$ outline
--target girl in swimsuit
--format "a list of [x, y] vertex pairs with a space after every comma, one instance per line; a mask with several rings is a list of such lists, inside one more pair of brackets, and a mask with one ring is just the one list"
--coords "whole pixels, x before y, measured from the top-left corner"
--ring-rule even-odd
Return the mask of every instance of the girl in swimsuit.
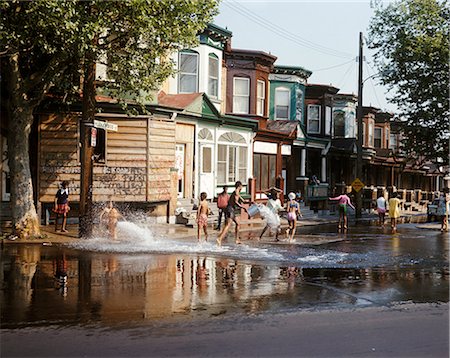
[[340, 230], [342, 226], [342, 222], [343, 223], [343, 227], [345, 231], [347, 228], [347, 205], [348, 205], [354, 209], [355, 209], [351, 202], [350, 198], [344, 193], [343, 194], [333, 198], [329, 198], [329, 200], [338, 200], [339, 208], [339, 215], [340, 213], [338, 228]]
[[288, 238], [290, 242], [294, 240], [295, 230], [296, 232], [297, 221], [297, 217], [298, 213], [301, 217], [303, 217], [300, 210], [299, 204], [295, 199], [296, 195], [292, 192], [288, 194], [289, 201], [287, 204], [287, 216], [289, 227], [286, 231], [286, 238]]

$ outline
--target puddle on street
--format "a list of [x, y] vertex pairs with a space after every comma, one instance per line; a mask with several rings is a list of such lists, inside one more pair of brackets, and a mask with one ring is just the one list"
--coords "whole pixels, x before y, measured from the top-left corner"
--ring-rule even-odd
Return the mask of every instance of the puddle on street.
[[335, 234], [332, 226], [318, 229], [302, 228], [299, 235], [308, 238], [339, 238], [320, 245], [261, 242], [246, 240], [243, 245], [233, 245], [231, 237], [222, 249], [211, 243], [200, 245], [191, 240], [173, 240], [151, 237], [145, 232], [135, 232], [122, 241], [112, 242], [105, 239], [84, 240], [71, 247], [14, 244], [6, 245], [2, 251], [0, 278], [2, 285], [0, 301], [2, 327], [17, 327], [35, 325], [101, 324], [105, 326], [179, 319], [216, 317], [232, 314], [247, 314], [281, 310], [339, 308], [387, 305], [400, 302], [448, 302], [449, 291], [448, 246], [448, 235], [428, 230], [418, 230], [414, 224], [404, 224], [396, 235], [376, 227], [355, 227], [346, 234]]

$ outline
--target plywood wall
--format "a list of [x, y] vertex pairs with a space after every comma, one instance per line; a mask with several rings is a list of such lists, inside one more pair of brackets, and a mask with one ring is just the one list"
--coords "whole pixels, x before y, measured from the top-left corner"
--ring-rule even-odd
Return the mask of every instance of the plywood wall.
[[[106, 162], [102, 164], [98, 163], [94, 164], [93, 193], [94, 202], [111, 200], [122, 202], [148, 202], [169, 201], [173, 195], [172, 171], [175, 163], [175, 123], [169, 116], [155, 115], [148, 118], [131, 119], [127, 117], [121, 118], [109, 118], [104, 116], [99, 120], [111, 122], [118, 125], [118, 132], [106, 131]], [[80, 173], [78, 116], [68, 116], [48, 115], [40, 117], [39, 134], [40, 161], [39, 180], [39, 202], [53, 202], [55, 194], [61, 181], [67, 179], [70, 183], [70, 201], [79, 201]]]
[[79, 201], [80, 177], [79, 146], [78, 116], [74, 114], [62, 115], [50, 114], [52, 115], [41, 115], [38, 132], [39, 138], [39, 178], [38, 182], [40, 202], [53, 202], [61, 181], [66, 180], [70, 182], [70, 201]]

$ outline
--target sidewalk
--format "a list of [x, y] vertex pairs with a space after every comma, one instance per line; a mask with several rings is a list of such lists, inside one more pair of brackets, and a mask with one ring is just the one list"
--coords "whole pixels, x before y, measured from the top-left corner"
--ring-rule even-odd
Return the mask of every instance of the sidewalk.
[[[67, 224], [68, 233], [55, 232], [53, 225], [46, 226], [42, 224], [41, 229], [42, 237], [33, 239], [22, 240], [18, 239], [12, 240], [5, 237], [2, 238], [2, 244], [41, 244], [45, 245], [58, 244], [66, 244], [74, 241], [81, 240], [78, 236], [78, 224]], [[197, 235], [197, 227], [190, 227], [180, 224], [152, 224], [151, 227], [158, 236], [167, 236], [173, 239], [195, 239]], [[242, 221], [240, 231], [244, 239], [251, 239], [257, 237], [265, 225], [264, 220], [257, 218]], [[338, 215], [326, 215], [316, 218], [299, 219], [297, 228], [316, 226], [319, 225], [328, 225], [337, 224], [339, 219]], [[402, 217], [406, 221], [416, 220], [419, 221], [427, 213], [419, 212], [403, 212]], [[356, 220], [353, 216], [349, 216], [349, 224], [352, 225], [357, 221], [366, 221], [377, 220], [377, 215], [364, 213], [362, 218]], [[419, 226], [421, 229], [440, 230], [440, 224], [429, 223], [429, 224]], [[212, 226], [208, 226], [209, 235], [215, 236], [219, 233]], [[288, 226], [287, 220], [283, 219], [281, 221], [282, 232]], [[267, 234], [263, 237], [263, 242], [268, 240], [271, 241], [274, 239]], [[229, 233], [230, 237], [234, 235], [234, 225], [233, 223]]]

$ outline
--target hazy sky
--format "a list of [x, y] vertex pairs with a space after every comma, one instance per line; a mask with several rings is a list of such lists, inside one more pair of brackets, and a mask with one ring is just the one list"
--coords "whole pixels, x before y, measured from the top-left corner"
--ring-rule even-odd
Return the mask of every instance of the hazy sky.
[[[359, 0], [349, 1], [313, 1], [295, 0], [287, 1], [221, 0], [220, 13], [215, 19], [215, 25], [228, 28], [233, 34], [232, 41], [232, 48], [260, 50], [270, 53], [278, 57], [276, 64], [300, 66], [313, 71], [308, 83], [331, 84], [340, 89], [340, 93], [357, 93], [357, 64], [359, 32], [367, 36], [370, 19], [374, 12], [370, 5], [370, 1]], [[371, 105], [379, 108], [393, 111], [395, 107], [387, 102], [385, 88], [377, 84], [376, 78], [365, 81], [363, 95], [364, 105]], [[372, 60], [372, 53], [365, 45], [364, 54], [366, 61], [363, 67], [363, 78], [366, 79], [377, 72]]]

